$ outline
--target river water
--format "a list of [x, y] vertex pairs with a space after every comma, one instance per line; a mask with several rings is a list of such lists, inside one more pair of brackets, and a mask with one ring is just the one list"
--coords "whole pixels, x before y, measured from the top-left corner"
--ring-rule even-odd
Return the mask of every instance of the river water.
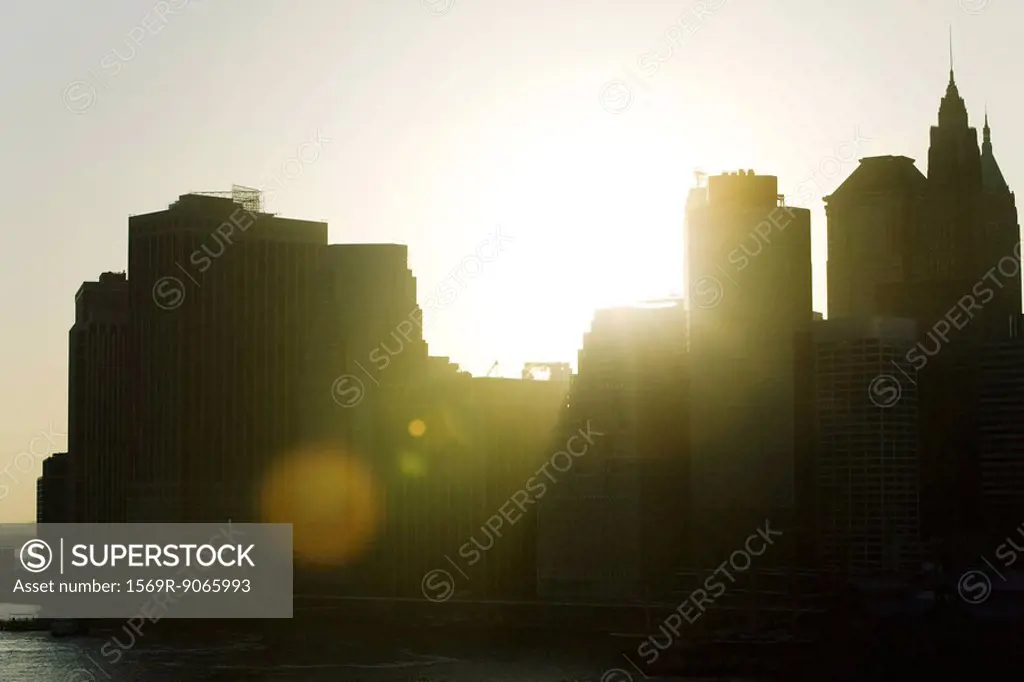
[[455, 642], [426, 649], [409, 641], [387, 643], [383, 634], [303, 646], [267, 640], [257, 636], [219, 637], [215, 643], [207, 640], [147, 642], [145, 636], [134, 642], [117, 630], [92, 637], [54, 638], [48, 633], [0, 633], [0, 680], [6, 682], [434, 682], [641, 682], [639, 673], [607, 672], [624, 665], [615, 646], [598, 645], [589, 651], [569, 650], [557, 643], [507, 644], [498, 640], [487, 646]]

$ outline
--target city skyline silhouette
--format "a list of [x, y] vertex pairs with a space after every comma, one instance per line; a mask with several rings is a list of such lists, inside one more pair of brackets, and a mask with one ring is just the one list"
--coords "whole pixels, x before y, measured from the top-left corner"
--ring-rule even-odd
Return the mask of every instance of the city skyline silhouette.
[[[298, 642], [354, 630], [370, 639], [359, 653], [328, 645], [300, 657], [326, 669], [400, 664], [419, 671], [482, 660], [481, 647], [513, 632], [515, 659], [539, 674], [531, 647], [566, 643], [559, 673], [620, 682], [665, 675], [773, 673], [780, 682], [833, 673], [859, 682], [858, 659], [887, 680], [942, 667], [981, 671], [1004, 661], [1017, 631], [998, 624], [1018, 612], [1024, 481], [1024, 334], [1020, 221], [1014, 193], [1024, 174], [1024, 98], [1016, 90], [1014, 25], [1024, 9], [996, 0], [822, 7], [805, 0], [779, 0], [769, 8], [728, 0], [609, 6], [494, 7], [463, 0], [417, 0], [402, 7], [359, 1], [340, 8], [315, 0], [289, 12], [259, 1], [243, 15], [193, 0], [162, 0], [142, 9], [116, 0], [104, 15], [28, 10], [13, 23], [28, 28], [6, 46], [12, 64], [46, 49], [51, 60], [13, 74], [14, 104], [3, 114], [9, 130], [48, 130], [49, 135], [9, 135], [6, 197], [10, 223], [0, 275], [0, 314], [12, 322], [3, 353], [9, 388], [0, 406], [0, 524], [37, 523], [39, 535], [82, 524], [287, 524], [292, 572], [281, 570], [277, 612], [218, 631], [187, 608], [139, 621], [149, 632], [50, 599], [34, 624], [60, 636], [96, 631], [115, 648], [70, 675], [121, 678], [146, 650], [197, 636], [253, 638], [252, 672], [295, 664]], [[0, 576], [34, 572], [21, 548], [0, 544]], [[983, 647], [986, 663], [956, 659]]]
[[[428, 321], [428, 339], [467, 369], [484, 374], [497, 357], [509, 371], [537, 357], [572, 360], [594, 309], [633, 299], [662, 296], [679, 288], [679, 195], [696, 166], [709, 172], [749, 167], [798, 185], [858, 129], [875, 140], [859, 156], [883, 149], [923, 161], [927, 143], [919, 122], [932, 113], [936, 88], [944, 84], [948, 24], [953, 24], [958, 73], [978, 123], [986, 101], [1004, 153], [1004, 171], [1013, 185], [1021, 137], [1010, 123], [1021, 118], [1013, 93], [999, 86], [1002, 71], [1013, 62], [997, 46], [1013, 45], [1007, 28], [1015, 8], [971, 3], [972, 14], [953, 2], [939, 8], [821, 9], [802, 1], [770, 8], [743, 8], [728, 2], [703, 19], [652, 76], [638, 65], [639, 56], [670, 53], [664, 35], [690, 8], [666, 3], [614, 11], [626, 13], [581, 53], [570, 37], [581, 16], [567, 6], [550, 23], [539, 62], [528, 69], [494, 30], [480, 34], [481, 46], [491, 45], [492, 62], [533, 82], [521, 97], [514, 79], [475, 104], [487, 91], [491, 67], [440, 46], [488, 15], [466, 3], [442, 16], [357, 6], [345, 31], [369, 33], [400, 25], [426, 43], [359, 43], [365, 62], [326, 60], [327, 46], [289, 68], [244, 36], [224, 36], [225, 11], [190, 3], [168, 19], [158, 35], [145, 34], [133, 54], [124, 42], [146, 13], [125, 2], [97, 23], [96, 40], [68, 42], [69, 55], [42, 73], [6, 120], [8, 129], [30, 129], [35, 110], [51, 120], [56, 139], [29, 145], [12, 139], [11, 155], [25, 160], [7, 183], [9, 207], [30, 229], [4, 249], [9, 261], [2, 291], [14, 293], [30, 261], [52, 270], [35, 295], [3, 298], [5, 315], [39, 331], [13, 338], [9, 352], [28, 359], [12, 372], [27, 398], [4, 406], [11, 425], [0, 428], [6, 458], [52, 422], [60, 425], [66, 383], [61, 338], [71, 321], [67, 290], [125, 260], [124, 221], [186, 191], [264, 182], [320, 127], [345, 153], [328, 154], [273, 198], [273, 210], [289, 216], [328, 220], [334, 242], [351, 241], [349, 234], [372, 229], [366, 240], [410, 244], [414, 271], [424, 283], [439, 283], [490, 226], [502, 223], [521, 232], [527, 244], [501, 275], [470, 293], [446, 316]], [[570, 316], [541, 313], [515, 300], [531, 291], [556, 291], [566, 264], [558, 265], [558, 253], [584, 249], [569, 270], [580, 291], [554, 300]], [[374, 158], [404, 158], [413, 143], [426, 145], [413, 154], [399, 184], [415, 189], [416, 209], [388, 208], [373, 186], [395, 188], [395, 178], [376, 168]], [[249, 93], [259, 85], [293, 93], [304, 106], [292, 115], [254, 114]], [[328, 24], [304, 19], [320, 17], [328, 5], [313, 5], [287, 22], [273, 24], [281, 49], [299, 53], [298, 36]], [[751, 59], [740, 46], [764, 45], [774, 26], [846, 25], [847, 30], [796, 32], [784, 49]], [[142, 103], [167, 97], [197, 111], [175, 92], [218, 101], [216, 121], [162, 114], [179, 105], [147, 108]], [[625, 223], [638, 243], [626, 251], [637, 265], [627, 279], [614, 285], [600, 274], [600, 263], [622, 253]], [[633, 105], [622, 116], [608, 114], [599, 104], [604, 83], [624, 79], [633, 91]], [[813, 214], [816, 310], [824, 311], [824, 211]], [[69, 82], [84, 80], [92, 83], [98, 100], [85, 114], [70, 113], [60, 98]], [[221, 63], [187, 45], [227, 45], [231, 54], [247, 55], [239, 73], [251, 74], [233, 79], [230, 66], [213, 70], [200, 65]], [[42, 166], [44, 157], [80, 158], [96, 180], [74, 181]], [[162, 163], [144, 180], [138, 172], [123, 181], [111, 180], [141, 160], [133, 150], [151, 144]], [[529, 328], [518, 320], [544, 315], [548, 336], [558, 341], [513, 341], [507, 330]], [[67, 186], [57, 192], [70, 201], [36, 212], [33, 188]], [[461, 137], [495, 139], [485, 153], [438, 154], [438, 150], [463, 148]], [[398, 98], [376, 88], [393, 80], [408, 86], [404, 100], [421, 101], [410, 117]], [[241, 18], [269, 31], [274, 14], [262, 5]], [[738, 118], [743, 101], [758, 100], [765, 123]], [[50, 36], [77, 26], [72, 13], [43, 25]], [[186, 140], [209, 133], [231, 147], [198, 149]], [[113, 49], [130, 58], [116, 74], [100, 64]], [[39, 46], [20, 39], [7, 43], [12, 57], [27, 57]], [[474, 318], [497, 321], [465, 340], [459, 332]], [[450, 54], [433, 72], [408, 57]], [[745, 61], [752, 88], [737, 80], [736, 70], [726, 66]], [[447, 212], [460, 196], [479, 196], [458, 213]], [[869, 17], [886, 16], [890, 28], [880, 35]], [[831, 69], [848, 62], [841, 89]], [[758, 85], [779, 79], [787, 85], [786, 93]], [[440, 247], [434, 234], [452, 234], [450, 249]], [[842, 174], [831, 175], [818, 197], [836, 186]], [[123, 148], [115, 143], [125, 129], [134, 141]], [[824, 90], [836, 95], [817, 99], [800, 94]], [[213, 155], [192, 171], [189, 159]], [[704, 76], [688, 57], [702, 55]], [[156, 120], [154, 132], [131, 121]], [[568, 125], [568, 116], [580, 116], [585, 125]], [[908, 64], [897, 76], [886, 67]], [[452, 79], [458, 69], [469, 69], [464, 79]], [[533, 145], [548, 145], [545, 153], [531, 151]]]

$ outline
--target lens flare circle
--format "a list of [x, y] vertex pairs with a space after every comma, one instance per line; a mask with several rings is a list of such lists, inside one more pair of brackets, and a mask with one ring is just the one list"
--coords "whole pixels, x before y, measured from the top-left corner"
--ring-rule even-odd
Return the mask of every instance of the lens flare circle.
[[342, 565], [351, 563], [363, 554], [376, 534], [382, 515], [382, 495], [369, 468], [354, 458], [344, 453], [328, 449], [313, 449], [295, 453], [281, 459], [266, 476], [261, 495], [261, 518], [266, 523], [293, 523], [293, 544], [296, 560], [311, 565]]

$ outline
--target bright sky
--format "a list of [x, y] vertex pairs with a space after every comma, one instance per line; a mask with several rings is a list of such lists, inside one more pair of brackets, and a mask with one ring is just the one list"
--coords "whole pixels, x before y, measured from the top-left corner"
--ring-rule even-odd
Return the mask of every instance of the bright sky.
[[[42, 433], [66, 433], [67, 332], [73, 321], [73, 296], [82, 281], [126, 266], [127, 216], [161, 209], [187, 191], [229, 189], [232, 183], [278, 186], [268, 208], [285, 216], [329, 221], [332, 242], [406, 242], [423, 299], [499, 225], [514, 241], [446, 307], [427, 315], [425, 332], [433, 355], [449, 355], [469, 371], [484, 373], [497, 358], [502, 374], [516, 376], [525, 360], [572, 361], [596, 307], [683, 291], [682, 210], [695, 167], [711, 173], [742, 168], [780, 176], [781, 192], [814, 196], [798, 203], [814, 209], [815, 309], [824, 310], [825, 238], [821, 199], [855, 168], [854, 156], [906, 154], [926, 170], [928, 134], [947, 80], [947, 29], [954, 26], [957, 80], [977, 126], [987, 99], [997, 157], [1012, 188], [1024, 188], [1024, 95], [1019, 86], [1024, 5], [1017, 0], [631, 0], [435, 0], [255, 0], [224, 2], [201, 0], [36, 0], [0, 4], [0, 68], [6, 88], [0, 110], [0, 157], [7, 159], [0, 188], [6, 227], [0, 234], [0, 317], [6, 322], [0, 361], [6, 389], [0, 396], [0, 487], [0, 521], [32, 520], [39, 457], [12, 469], [12, 459]], [[285, 165], [317, 132], [328, 141], [311, 163]], [[54, 447], [35, 440], [36, 454], [65, 448], [61, 435]]]

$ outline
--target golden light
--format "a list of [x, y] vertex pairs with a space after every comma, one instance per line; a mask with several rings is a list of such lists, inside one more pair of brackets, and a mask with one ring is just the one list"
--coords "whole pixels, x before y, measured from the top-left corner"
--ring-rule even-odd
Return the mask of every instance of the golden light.
[[415, 419], [408, 424], [408, 431], [411, 436], [415, 438], [421, 437], [426, 431], [426, 425], [421, 419]]
[[365, 551], [376, 533], [382, 513], [382, 501], [370, 470], [358, 461], [342, 452], [328, 449], [313, 449], [292, 454], [279, 461], [264, 481], [261, 499], [261, 518], [266, 523], [293, 523], [293, 542], [295, 558], [303, 563], [336, 565], [350, 563]]
[[427, 472], [426, 460], [421, 456], [411, 452], [405, 452], [401, 454], [399, 461], [399, 467], [402, 474], [411, 477], [423, 477]]

